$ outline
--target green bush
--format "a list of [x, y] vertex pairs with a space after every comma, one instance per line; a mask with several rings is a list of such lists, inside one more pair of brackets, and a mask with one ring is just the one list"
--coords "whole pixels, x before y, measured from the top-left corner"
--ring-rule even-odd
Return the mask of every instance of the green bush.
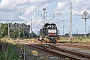
[[7, 51], [0, 52], [0, 59], [3, 60], [19, 60], [19, 58], [15, 50], [14, 51], [14, 46], [12, 44], [8, 44], [8, 46], [6, 47], [8, 47]]

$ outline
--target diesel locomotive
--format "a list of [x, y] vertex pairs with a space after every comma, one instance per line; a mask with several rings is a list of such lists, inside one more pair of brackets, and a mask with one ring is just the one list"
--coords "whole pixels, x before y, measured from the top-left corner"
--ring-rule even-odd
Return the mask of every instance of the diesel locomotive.
[[56, 24], [52, 23], [46, 23], [44, 24], [42, 29], [40, 29], [38, 40], [46, 42], [50, 42], [55, 43], [59, 42], [59, 30], [57, 28]]

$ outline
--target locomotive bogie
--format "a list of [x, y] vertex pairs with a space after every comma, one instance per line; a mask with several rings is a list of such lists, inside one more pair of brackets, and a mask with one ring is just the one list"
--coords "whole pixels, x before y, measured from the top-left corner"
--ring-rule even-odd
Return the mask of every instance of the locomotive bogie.
[[43, 42], [52, 43], [58, 43], [59, 41], [60, 40], [56, 37], [43, 37], [45, 38], [41, 37], [38, 39]]
[[51, 41], [47, 38], [45, 38], [45, 42], [47, 43]]

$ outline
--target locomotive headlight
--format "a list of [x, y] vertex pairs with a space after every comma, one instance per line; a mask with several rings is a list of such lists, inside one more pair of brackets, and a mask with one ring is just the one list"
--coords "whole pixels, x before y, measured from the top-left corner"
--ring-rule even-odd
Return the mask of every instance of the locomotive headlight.
[[48, 29], [48, 33], [56, 33], [56, 29]]
[[48, 30], [49, 33], [53, 31], [49, 30]]

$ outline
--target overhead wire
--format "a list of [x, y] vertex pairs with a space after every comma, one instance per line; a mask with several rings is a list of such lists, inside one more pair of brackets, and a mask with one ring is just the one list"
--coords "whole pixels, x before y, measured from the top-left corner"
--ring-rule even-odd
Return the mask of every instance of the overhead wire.
[[[46, 2], [46, 1], [41, 2], [34, 10], [33, 10], [31, 14], [35, 12], [42, 4]], [[49, 4], [52, 0], [47, 1], [49, 2]], [[49, 6], [45, 7], [46, 8]]]
[[46, 1], [41, 2], [34, 10], [33, 10], [31, 14], [35, 12], [36, 10], [37, 8], [38, 10], [39, 6], [40, 6]]

